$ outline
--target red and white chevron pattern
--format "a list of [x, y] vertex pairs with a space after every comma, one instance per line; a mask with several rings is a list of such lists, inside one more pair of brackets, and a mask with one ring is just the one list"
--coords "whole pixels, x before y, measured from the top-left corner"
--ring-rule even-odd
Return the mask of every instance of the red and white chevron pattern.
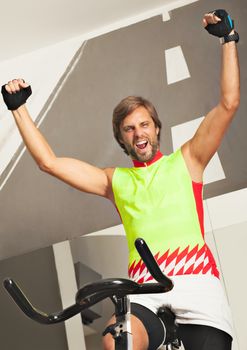
[[[161, 257], [159, 251], [154, 257], [158, 264], [160, 268], [167, 276], [171, 276], [191, 274], [212, 274], [219, 278], [219, 273], [217, 269], [216, 264], [211, 252], [206, 244], [199, 249], [198, 245], [191, 249], [189, 246], [180, 252], [180, 248], [178, 248], [174, 251], [170, 253], [168, 249]], [[142, 283], [153, 280], [153, 277], [151, 276], [142, 260], [134, 261], [129, 268], [129, 277], [133, 280], [138, 283]]]

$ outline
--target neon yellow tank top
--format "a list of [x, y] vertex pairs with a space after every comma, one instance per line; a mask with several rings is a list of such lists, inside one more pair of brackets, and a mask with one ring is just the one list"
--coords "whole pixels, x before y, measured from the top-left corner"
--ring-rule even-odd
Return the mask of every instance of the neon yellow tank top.
[[153, 279], [147, 272], [136, 250], [134, 244], [136, 238], [141, 237], [146, 241], [162, 270], [169, 276], [185, 274], [204, 274], [208, 273], [219, 276], [214, 259], [208, 247], [205, 243], [199, 220], [191, 179], [180, 149], [169, 156], [164, 156], [147, 167], [116, 168], [113, 177], [113, 191], [116, 205], [121, 217], [127, 237], [129, 252], [129, 277], [140, 283]]

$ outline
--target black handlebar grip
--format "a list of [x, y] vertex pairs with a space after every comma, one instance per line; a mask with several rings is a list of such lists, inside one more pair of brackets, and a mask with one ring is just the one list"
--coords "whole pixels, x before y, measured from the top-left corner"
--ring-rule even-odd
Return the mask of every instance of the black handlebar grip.
[[146, 243], [142, 238], [138, 238], [135, 242], [135, 245], [138, 252], [146, 266], [148, 270], [155, 280], [159, 282], [167, 288], [167, 292], [173, 288], [173, 281], [163, 274], [158, 265], [156, 261]]
[[18, 285], [11, 279], [7, 277], [3, 283], [5, 288], [16, 303], [26, 316], [39, 323], [48, 325], [57, 323], [62, 322], [68, 319], [77, 314], [81, 311], [81, 307], [76, 304], [71, 306], [60, 312], [55, 313], [51, 314], [47, 314], [35, 308], [29, 301]]

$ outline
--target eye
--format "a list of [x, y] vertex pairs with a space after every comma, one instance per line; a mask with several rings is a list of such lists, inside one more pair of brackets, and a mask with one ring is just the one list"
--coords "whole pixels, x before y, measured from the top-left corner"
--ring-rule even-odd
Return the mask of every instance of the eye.
[[133, 127], [131, 126], [127, 126], [123, 128], [124, 132], [129, 132], [133, 130]]
[[142, 126], [145, 128], [149, 126], [149, 123], [147, 122], [143, 123], [142, 122]]

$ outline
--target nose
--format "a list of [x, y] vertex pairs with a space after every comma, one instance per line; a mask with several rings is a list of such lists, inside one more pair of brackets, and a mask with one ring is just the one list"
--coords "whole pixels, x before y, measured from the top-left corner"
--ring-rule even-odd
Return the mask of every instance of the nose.
[[136, 127], [135, 130], [135, 138], [137, 139], [141, 138], [142, 134], [142, 128], [138, 127]]

